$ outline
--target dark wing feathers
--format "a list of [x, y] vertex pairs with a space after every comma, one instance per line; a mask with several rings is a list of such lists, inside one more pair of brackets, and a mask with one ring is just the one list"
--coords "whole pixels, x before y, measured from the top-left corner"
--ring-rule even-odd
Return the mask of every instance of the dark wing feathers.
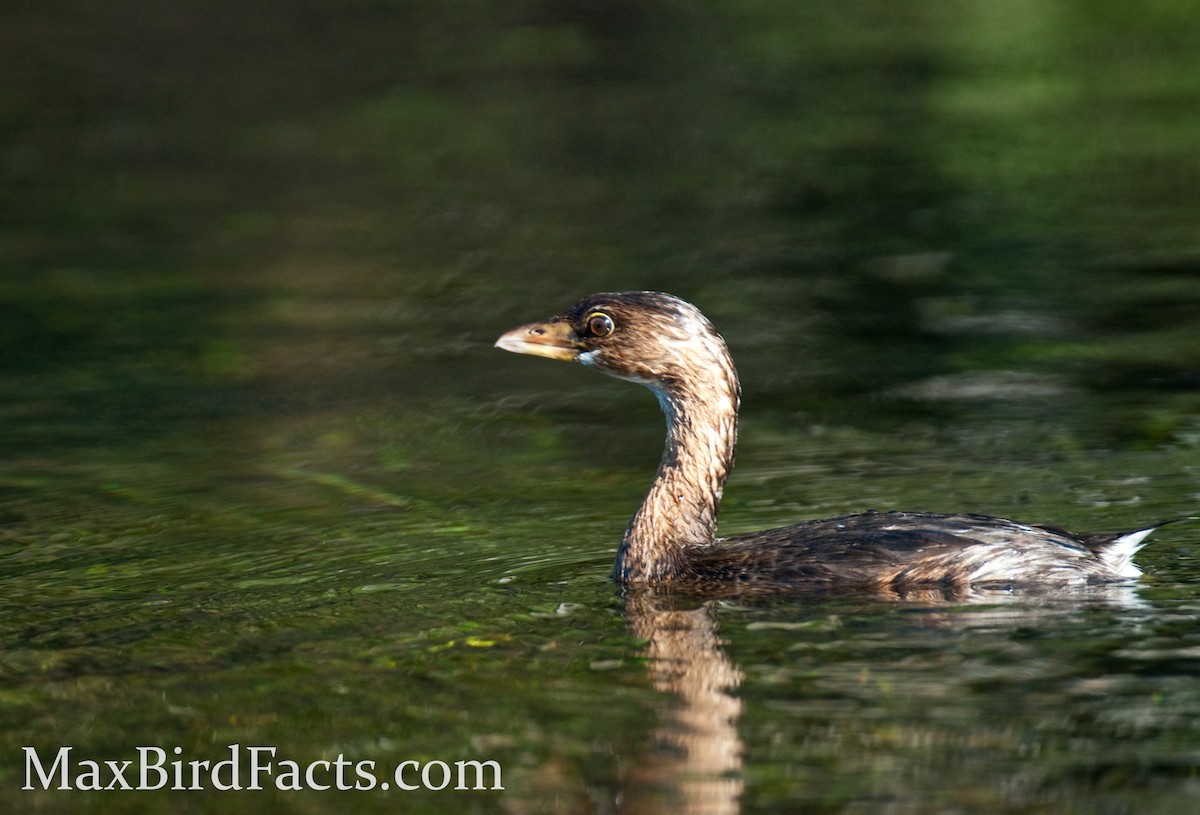
[[770, 574], [772, 580], [867, 586], [957, 585], [969, 582], [991, 563], [1004, 559], [1028, 562], [1032, 571], [1051, 553], [1058, 557], [1093, 559], [1092, 548], [1084, 540], [1058, 529], [1025, 525], [999, 518], [966, 514], [952, 515], [899, 512], [867, 512], [727, 538], [695, 552], [696, 573], [744, 583]]

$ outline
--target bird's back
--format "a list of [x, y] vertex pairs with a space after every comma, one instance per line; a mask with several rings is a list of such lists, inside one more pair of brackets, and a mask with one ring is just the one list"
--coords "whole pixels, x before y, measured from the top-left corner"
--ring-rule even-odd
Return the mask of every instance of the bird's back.
[[970, 514], [939, 514], [900, 512], [869, 512], [815, 521], [722, 539], [710, 546], [696, 547], [689, 558], [693, 578], [701, 582], [719, 581], [733, 584], [770, 583], [818, 588], [854, 587], [900, 591], [925, 587], [965, 588], [970, 587], [1066, 586], [1119, 581], [1138, 576], [1129, 559], [1144, 536], [1076, 536], [1059, 529]]

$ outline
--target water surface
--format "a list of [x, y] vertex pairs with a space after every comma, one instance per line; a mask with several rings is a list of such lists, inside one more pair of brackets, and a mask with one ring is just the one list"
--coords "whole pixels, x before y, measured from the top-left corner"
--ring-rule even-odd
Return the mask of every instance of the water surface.
[[[1190, 3], [993, 4], [963, 0], [922, 9], [824, 3], [611, 4], [474, 2], [438, 8], [392, 3], [18, 3], [0, 33], [0, 177], [0, 785], [0, 809], [27, 812], [603, 812], [1192, 813], [1200, 793], [1200, 530], [1169, 526], [1138, 559], [1148, 575], [1136, 589], [1067, 597], [1000, 596], [965, 602], [816, 597], [745, 601], [619, 594], [606, 578], [616, 544], [657, 463], [663, 422], [649, 393], [580, 369], [492, 350], [499, 333], [600, 290], [666, 289], [698, 303], [729, 339], [745, 388], [740, 455], [721, 521], [728, 533], [870, 508], [979, 511], [1095, 532], [1197, 513], [1200, 441], [1200, 68]], [[497, 760], [504, 791], [24, 792], [23, 745], [119, 761], [145, 745], [219, 762], [232, 744], [273, 746], [289, 760], [418, 761]]]

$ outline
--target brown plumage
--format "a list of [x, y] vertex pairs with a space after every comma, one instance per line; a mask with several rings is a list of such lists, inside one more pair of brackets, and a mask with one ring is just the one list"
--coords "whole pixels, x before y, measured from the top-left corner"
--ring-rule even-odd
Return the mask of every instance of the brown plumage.
[[723, 339], [696, 307], [672, 295], [652, 291], [594, 294], [549, 321], [524, 325], [505, 334], [495, 344], [504, 350], [582, 363], [611, 375], [645, 385], [656, 394], [667, 420], [667, 438], [657, 477], [623, 537], [612, 576], [619, 582], [656, 585], [880, 590], [901, 593], [935, 587], [952, 589], [1079, 585], [1129, 580], [1141, 574], [1130, 560], [1152, 528], [1108, 536], [1078, 536], [1056, 528], [972, 514], [869, 512], [717, 539], [716, 520], [723, 489], [734, 459], [740, 391], [734, 366]]

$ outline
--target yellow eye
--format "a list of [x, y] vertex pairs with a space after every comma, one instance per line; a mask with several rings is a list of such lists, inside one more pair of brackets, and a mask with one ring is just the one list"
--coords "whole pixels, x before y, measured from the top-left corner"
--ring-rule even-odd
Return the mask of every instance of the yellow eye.
[[613, 320], [606, 314], [599, 312], [593, 312], [586, 319], [584, 323], [586, 332], [590, 336], [599, 338], [608, 336], [614, 331], [615, 327]]

